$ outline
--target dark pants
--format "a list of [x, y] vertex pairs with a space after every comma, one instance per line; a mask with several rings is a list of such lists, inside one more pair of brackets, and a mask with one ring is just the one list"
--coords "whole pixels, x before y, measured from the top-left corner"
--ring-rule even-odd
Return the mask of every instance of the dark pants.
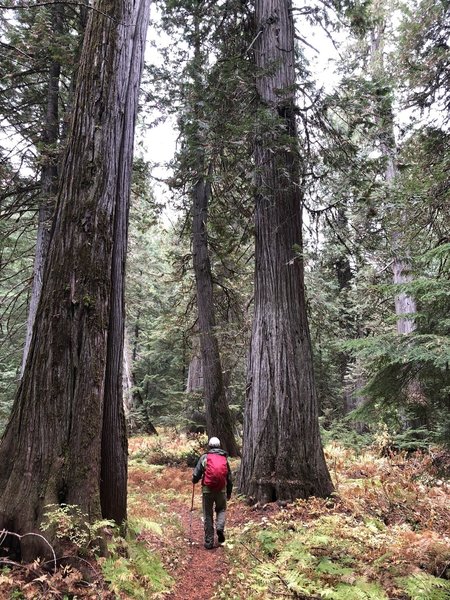
[[226, 497], [226, 492], [209, 492], [207, 493], [203, 493], [202, 498], [204, 523], [205, 541], [205, 545], [213, 546], [214, 542], [214, 526], [213, 513], [214, 507], [216, 514], [216, 529], [223, 532], [225, 525]]

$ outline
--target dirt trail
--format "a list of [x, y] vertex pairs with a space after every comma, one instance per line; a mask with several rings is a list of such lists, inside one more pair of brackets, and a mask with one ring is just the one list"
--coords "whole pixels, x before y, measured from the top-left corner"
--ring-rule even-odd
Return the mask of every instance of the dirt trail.
[[[201, 485], [195, 485], [194, 508], [192, 515], [192, 525], [190, 530], [190, 510], [192, 494], [192, 469], [185, 467], [167, 467], [154, 478], [148, 476], [148, 472], [136, 470], [132, 473], [130, 484], [139, 492], [141, 503], [141, 510], [158, 510], [146, 502], [146, 494], [156, 490], [162, 492], [159, 501], [163, 502], [166, 515], [174, 515], [173, 522], [179, 520], [180, 525], [176, 538], [169, 539], [168, 534], [162, 539], [148, 533], [144, 533], [140, 536], [152, 548], [167, 558], [166, 567], [176, 582], [172, 592], [165, 597], [171, 600], [211, 600], [217, 585], [229, 570], [225, 549], [216, 545], [213, 550], [204, 549], [204, 535], [201, 502]], [[226, 512], [225, 536], [230, 527], [236, 526], [243, 517], [243, 510], [231, 501]], [[175, 554], [176, 562], [172, 558]], [[155, 519], [156, 514], [150, 518]]]
[[[177, 582], [173, 592], [167, 597], [173, 600], [210, 600], [217, 582], [227, 573], [228, 565], [224, 548], [216, 546], [213, 550], [206, 550], [203, 545], [203, 524], [201, 518], [201, 502], [199, 485], [196, 489], [197, 498], [192, 516], [192, 523], [191, 536], [189, 541], [190, 506], [184, 505], [180, 508], [180, 515], [188, 548], [187, 555], [182, 567], [178, 571], [176, 576]], [[231, 525], [231, 511], [227, 511], [227, 525]]]

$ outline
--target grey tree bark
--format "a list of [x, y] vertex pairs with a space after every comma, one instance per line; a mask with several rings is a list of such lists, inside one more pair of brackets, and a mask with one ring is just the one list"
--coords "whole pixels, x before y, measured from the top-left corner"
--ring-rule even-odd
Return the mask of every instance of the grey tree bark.
[[[379, 137], [381, 153], [385, 159], [385, 178], [388, 188], [392, 187], [398, 174], [397, 147], [394, 129], [394, 119], [391, 101], [384, 100], [385, 106], [377, 107], [382, 115], [379, 119], [380, 132]], [[410, 261], [406, 252], [401, 227], [406, 224], [406, 216], [403, 211], [399, 216], [399, 223], [397, 229], [391, 233], [391, 244], [393, 255], [392, 271], [394, 284], [404, 284], [412, 281], [412, 276], [410, 272]], [[379, 81], [380, 85], [385, 85], [387, 76], [383, 60], [384, 44], [384, 32], [386, 25], [385, 21], [381, 20], [371, 33], [371, 46], [370, 53], [372, 74], [375, 81]], [[397, 333], [402, 334], [408, 334], [415, 330], [415, 323], [413, 315], [418, 311], [414, 298], [403, 292], [401, 292], [395, 296], [395, 312], [397, 316]]]
[[202, 362], [198, 352], [194, 352], [191, 359], [189, 363], [187, 380], [186, 385], [186, 393], [199, 392], [203, 392], [203, 371]]
[[[61, 69], [60, 61], [53, 60], [50, 65], [48, 77], [47, 102], [45, 113], [45, 120], [42, 135], [43, 150], [42, 154], [43, 164], [41, 175], [41, 203], [39, 209], [32, 287], [28, 311], [26, 335], [20, 374], [21, 378], [24, 371], [30, 345], [37, 308], [41, 292], [45, 261], [49, 250], [51, 223], [54, 212], [58, 181], [58, 173], [56, 149], [59, 138], [60, 119], [59, 112], [59, 88]], [[62, 5], [51, 6], [51, 11], [53, 22], [53, 31], [60, 34], [62, 30]]]
[[208, 436], [217, 436], [221, 441], [222, 448], [232, 456], [239, 456], [239, 449], [233, 432], [233, 419], [228, 405], [223, 377], [221, 358], [218, 341], [215, 330], [216, 323], [213, 288], [213, 280], [209, 253], [207, 228], [208, 208], [211, 196], [211, 186], [212, 166], [208, 166], [201, 131], [198, 103], [202, 101], [202, 87], [201, 74], [204, 69], [201, 53], [201, 42], [200, 27], [201, 9], [199, 3], [198, 10], [194, 17], [194, 29], [193, 88], [192, 109], [195, 125], [190, 137], [197, 178], [192, 187], [192, 238], [193, 264], [196, 283], [196, 293], [198, 317], [198, 326], [203, 379], [203, 389], [206, 418], [206, 427]]
[[295, 114], [295, 71], [294, 28], [291, 2], [287, 0], [256, 0], [256, 36], [254, 47], [260, 108], [266, 115], [255, 140], [256, 191], [255, 220], [255, 292], [252, 336], [248, 363], [247, 394], [244, 419], [244, 446], [238, 485], [240, 492], [261, 503], [328, 495], [334, 490], [325, 461], [319, 434], [318, 411], [311, 352], [311, 344], [306, 312], [302, 250], [302, 198], [300, 184], [300, 162]]
[[[64, 158], [51, 243], [27, 362], [10, 420], [0, 445], [0, 527], [22, 534], [39, 530], [47, 504], [55, 503], [78, 504], [91, 521], [103, 515], [122, 521], [126, 515], [126, 444], [121, 387], [123, 312], [123, 275], [134, 128], [149, 9], [149, 0], [99, 0], [89, 17], [78, 74], [71, 126]], [[35, 537], [26, 537], [22, 543], [23, 558], [45, 552]]]
[[192, 237], [193, 251], [193, 263], [196, 282], [196, 291], [198, 314], [198, 323], [203, 380], [203, 389], [205, 405], [207, 432], [209, 436], [217, 436], [221, 440], [222, 448], [232, 456], [239, 456], [239, 450], [233, 433], [233, 422], [226, 396], [218, 341], [215, 332], [216, 327], [212, 277], [210, 261], [208, 252], [207, 229], [208, 205], [210, 193], [210, 184], [206, 177], [201, 175], [195, 185], [192, 193], [193, 203]]

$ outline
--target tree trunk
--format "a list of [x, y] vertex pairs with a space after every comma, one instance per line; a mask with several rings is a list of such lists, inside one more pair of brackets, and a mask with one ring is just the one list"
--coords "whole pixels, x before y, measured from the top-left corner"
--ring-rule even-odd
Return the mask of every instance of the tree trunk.
[[266, 111], [265, 123], [255, 141], [255, 158], [257, 185], [255, 216], [255, 306], [248, 368], [247, 393], [244, 420], [244, 445], [239, 481], [240, 492], [261, 503], [273, 501], [289, 501], [314, 495], [327, 497], [333, 490], [320, 441], [317, 403], [312, 361], [311, 344], [306, 314], [302, 249], [302, 231], [301, 196], [299, 182], [299, 159], [294, 100], [295, 73], [294, 29], [290, 2], [285, 0], [256, 0], [256, 31], [255, 54], [258, 77], [257, 84], [261, 105]]
[[[11, 418], [0, 446], [0, 526], [21, 534], [38, 530], [48, 503], [78, 504], [91, 522], [102, 515], [101, 504], [107, 514], [121, 520], [124, 516], [126, 454], [121, 393], [121, 369], [123, 318], [122, 285], [134, 126], [150, 0], [128, 0], [112, 3], [108, 0], [100, 0], [90, 14], [78, 74], [72, 121], [62, 168], [64, 175], [59, 188], [56, 215], [40, 300], [25, 371], [15, 401]], [[34, 536], [21, 540], [24, 559], [46, 550]], [[102, 439], [110, 438], [106, 457], [102, 449]], [[112, 485], [120, 486], [119, 490], [111, 492]]]
[[[59, 114], [59, 86], [61, 70], [61, 65], [59, 61], [53, 60], [49, 68], [45, 122], [42, 137], [43, 148], [42, 155], [43, 164], [41, 176], [41, 183], [42, 199], [38, 215], [38, 224], [35, 253], [33, 279], [27, 322], [27, 327], [20, 375], [22, 378], [31, 341], [34, 323], [42, 287], [43, 274], [45, 262], [49, 250], [51, 222], [54, 211], [55, 199], [58, 183], [58, 174], [56, 148], [59, 138], [60, 119]], [[55, 5], [50, 8], [53, 20], [53, 31], [57, 34], [62, 33], [62, 5]]]
[[[380, 150], [385, 160], [385, 171], [384, 176], [388, 190], [392, 190], [398, 174], [397, 145], [395, 137], [392, 101], [389, 97], [385, 99], [377, 99]], [[398, 213], [398, 222], [390, 235], [393, 258], [392, 264], [393, 280], [394, 284], [400, 285], [412, 282], [410, 254], [405, 247], [403, 229], [407, 223], [407, 212], [401, 207]], [[397, 333], [401, 335], [410, 334], [416, 330], [415, 315], [417, 308], [415, 298], [402, 291], [395, 295], [394, 301], [395, 307]], [[383, 54], [385, 23], [382, 19], [372, 31], [370, 57], [373, 80], [381, 86], [386, 86], [387, 75], [384, 65]], [[406, 384], [405, 394], [408, 401], [414, 404], [426, 404], [426, 399], [421, 384], [416, 378]], [[399, 416], [404, 430], [421, 425], [420, 421], [412, 420], [406, 415], [404, 410], [399, 410]]]
[[[392, 110], [392, 101], [388, 99], [378, 100], [379, 124], [379, 133], [380, 149], [386, 163], [384, 177], [389, 190], [391, 189], [398, 174], [397, 155], [397, 147], [394, 130], [394, 118]], [[406, 216], [403, 210], [399, 217], [398, 229], [391, 233], [391, 243], [393, 254], [393, 280], [395, 284], [403, 284], [413, 281], [410, 272], [410, 261], [403, 251], [404, 245], [402, 232], [400, 228], [406, 223]], [[370, 59], [373, 78], [381, 86], [385, 86], [387, 77], [383, 59], [384, 32], [386, 24], [382, 21], [372, 32]], [[397, 333], [406, 334], [415, 330], [414, 318], [407, 317], [416, 313], [416, 304], [414, 299], [406, 293], [402, 292], [395, 296], [395, 310], [397, 317]]]
[[199, 333], [203, 376], [203, 387], [205, 404], [207, 432], [209, 436], [217, 436], [221, 440], [222, 448], [232, 456], [239, 456], [239, 451], [233, 432], [232, 419], [225, 393], [218, 341], [214, 330], [216, 325], [215, 318], [212, 276], [208, 251], [207, 230], [208, 204], [210, 193], [210, 184], [199, 168], [200, 176], [193, 189], [193, 214], [192, 229], [193, 251], [193, 263], [196, 282]]
[[203, 375], [203, 387], [207, 430], [208, 436], [217, 436], [221, 441], [222, 448], [232, 456], [239, 456], [239, 451], [233, 431], [233, 421], [226, 397], [218, 340], [214, 330], [216, 326], [212, 274], [208, 246], [207, 222], [208, 216], [208, 206], [211, 195], [211, 185], [212, 165], [206, 166], [205, 142], [201, 125], [202, 118], [201, 107], [204, 94], [202, 78], [205, 68], [201, 50], [202, 42], [200, 28], [203, 8], [200, 1], [194, 14], [194, 55], [191, 67], [193, 80], [192, 94], [192, 116], [194, 125], [186, 135], [190, 144], [196, 179], [192, 191], [192, 230], [193, 264], [196, 283], [196, 291], [201, 360]]
[[186, 385], [186, 393], [199, 392], [203, 392], [203, 371], [202, 362], [200, 357], [196, 352], [192, 357], [190, 361], [188, 369], [188, 373]]

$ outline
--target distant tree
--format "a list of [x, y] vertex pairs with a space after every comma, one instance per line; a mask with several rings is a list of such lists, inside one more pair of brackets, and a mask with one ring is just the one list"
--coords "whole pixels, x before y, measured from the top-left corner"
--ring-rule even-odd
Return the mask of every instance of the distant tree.
[[198, 318], [198, 327], [202, 364], [203, 388], [206, 416], [206, 427], [209, 436], [218, 436], [223, 448], [232, 456], [237, 456], [239, 451], [234, 434], [232, 416], [228, 405], [223, 377], [222, 364], [216, 332], [216, 321], [211, 263], [209, 254], [208, 233], [207, 229], [209, 205], [211, 198], [211, 180], [213, 172], [212, 164], [208, 159], [205, 152], [206, 140], [202, 133], [202, 112], [200, 108], [203, 94], [202, 75], [205, 79], [205, 67], [201, 49], [200, 27], [201, 11], [194, 12], [192, 37], [194, 44], [194, 54], [190, 71], [192, 75], [191, 105], [188, 109], [191, 117], [190, 126], [187, 130], [186, 141], [193, 162], [192, 197], [192, 251], [196, 290]]
[[247, 393], [244, 420], [244, 441], [242, 462], [239, 477], [240, 492], [262, 503], [278, 500], [283, 501], [314, 495], [327, 496], [334, 490], [326, 465], [319, 435], [318, 410], [311, 351], [311, 344], [306, 312], [302, 248], [302, 194], [300, 185], [301, 163], [297, 135], [295, 103], [295, 64], [294, 27], [291, 2], [282, 0], [256, 0], [254, 51], [259, 102], [258, 111], [259, 121], [254, 153], [256, 176], [255, 239], [255, 292], [253, 326], [248, 368]]
[[[123, 290], [128, 208], [134, 127], [149, 9], [148, 0], [133, 4], [122, 2], [113, 6], [100, 0], [91, 11], [81, 57], [71, 122], [62, 169], [64, 173], [58, 192], [57, 213], [28, 359], [9, 423], [0, 445], [0, 527], [20, 533], [36, 531], [42, 521], [46, 505], [53, 503], [77, 504], [93, 520], [101, 515], [122, 522], [126, 516], [126, 439], [122, 400], [122, 371], [124, 306]], [[22, 553], [26, 559], [42, 550], [36, 538], [27, 536], [22, 542]]]
[[[130, 231], [127, 264], [127, 284], [126, 288], [127, 324], [132, 399], [129, 418], [131, 432], [142, 431], [155, 434], [153, 423], [179, 425], [183, 408], [186, 351], [184, 295], [181, 284], [177, 280], [178, 274], [173, 265], [172, 253], [177, 244], [176, 234], [171, 226], [162, 224], [155, 210], [155, 201], [147, 183], [136, 190], [135, 186], [131, 201], [130, 220]], [[144, 182], [147, 174], [145, 168], [141, 174]], [[135, 161], [135, 172], [139, 165], [139, 161]]]
[[[239, 242], [247, 239], [245, 223], [239, 222], [239, 213], [245, 203], [245, 170], [249, 160], [241, 161], [246, 149], [245, 128], [248, 123], [245, 118], [238, 123], [247, 104], [238, 104], [237, 95], [243, 96], [247, 90], [245, 78], [237, 63], [243, 62], [240, 53], [245, 51], [246, 32], [243, 26], [243, 5], [236, 1], [212, 8], [210, 2], [166, 2], [164, 17], [165, 30], [181, 39], [183, 46], [188, 45], [190, 52], [182, 59], [183, 68], [180, 74], [180, 61], [175, 65], [181, 84], [174, 96], [179, 101], [178, 120], [181, 143], [176, 158], [177, 166], [172, 183], [182, 201], [186, 217], [186, 229], [190, 226], [192, 249], [192, 263], [195, 284], [196, 314], [195, 336], [198, 340], [202, 365], [202, 388], [208, 433], [220, 436], [225, 449], [234, 456], [238, 452], [233, 430], [233, 418], [228, 406], [228, 392], [232, 378], [233, 360], [223, 360], [224, 345], [222, 341], [230, 331], [229, 320], [239, 314], [236, 287], [236, 273], [247, 251], [239, 249]], [[165, 77], [174, 82], [174, 70]]]

